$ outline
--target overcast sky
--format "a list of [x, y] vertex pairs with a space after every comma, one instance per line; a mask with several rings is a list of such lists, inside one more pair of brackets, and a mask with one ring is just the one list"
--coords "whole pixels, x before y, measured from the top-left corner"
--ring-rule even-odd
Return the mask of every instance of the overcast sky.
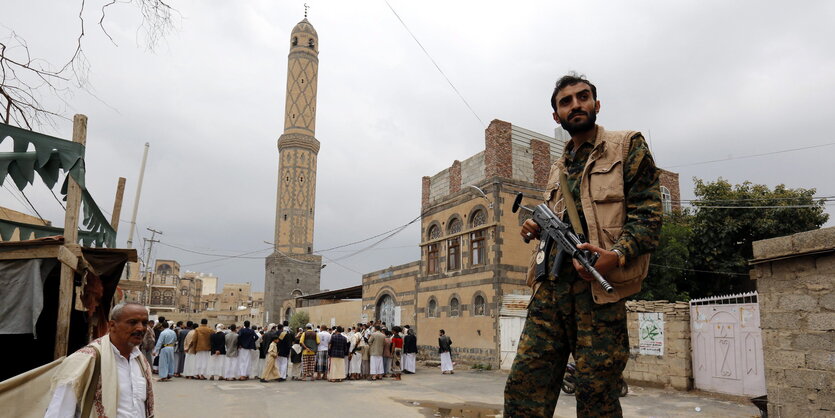
[[[483, 150], [485, 125], [496, 118], [552, 136], [555, 128], [548, 102], [554, 81], [569, 70], [581, 72], [596, 84], [602, 104], [598, 122], [609, 129], [639, 129], [648, 137], [657, 165], [680, 173], [682, 199], [692, 199], [694, 177], [817, 189], [816, 196], [835, 196], [835, 146], [696, 165], [692, 163], [835, 143], [830, 124], [835, 110], [835, 2], [807, 1], [800, 7], [777, 1], [576, 2], [420, 1], [390, 0], [390, 4], [475, 111], [476, 117], [463, 103], [384, 1], [310, 1], [309, 19], [319, 33], [320, 59], [316, 138], [321, 142], [318, 164], [314, 249], [323, 249], [363, 239], [407, 223], [420, 213], [421, 179]], [[171, 0], [179, 13], [175, 28], [153, 52], [146, 48], [136, 7], [120, 3], [110, 8], [104, 24], [117, 46], [97, 26], [103, 1], [86, 1], [84, 45], [92, 94], [76, 90], [63, 113], [88, 115], [87, 186], [102, 209], [111, 212], [118, 176], [128, 178], [121, 219], [130, 220], [144, 142], [151, 145], [137, 220], [135, 247], [141, 247], [150, 227], [164, 232], [151, 257], [177, 260], [185, 270], [215, 273], [222, 283], [252, 282], [254, 290], [263, 290], [264, 264], [274, 233], [278, 151], [275, 142], [282, 133], [289, 31], [304, 17], [303, 1]], [[33, 56], [58, 64], [71, 56], [79, 29], [79, 1], [3, 0], [0, 37], [13, 30], [26, 40]], [[361, 284], [361, 274], [418, 259], [419, 221], [371, 250], [339, 260], [364, 245], [324, 253], [323, 290]], [[44, 217], [62, 226], [64, 213], [42, 182], [24, 190]], [[40, 131], [71, 139], [71, 122], [60, 120]], [[0, 192], [0, 205], [30, 213], [8, 189]], [[182, 251], [171, 246], [209, 254], [243, 254], [253, 258], [221, 258]], [[129, 224], [120, 224], [118, 244], [125, 247]]]

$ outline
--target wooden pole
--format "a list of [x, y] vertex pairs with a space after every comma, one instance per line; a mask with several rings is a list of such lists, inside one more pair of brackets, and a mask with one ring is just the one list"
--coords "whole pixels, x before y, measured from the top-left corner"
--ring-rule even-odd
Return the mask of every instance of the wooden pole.
[[114, 205], [112, 213], [111, 225], [115, 231], [118, 231], [119, 224], [125, 186], [126, 179], [123, 177], [119, 177]]
[[[57, 359], [67, 354], [70, 325], [70, 316], [73, 299], [73, 285], [74, 271], [68, 266], [61, 262], [61, 267], [59, 287], [59, 303], [57, 316], [54, 358]], [[68, 183], [64, 233], [65, 245], [77, 243], [78, 238], [78, 218], [81, 201], [81, 188], [69, 173], [67, 179]], [[73, 120], [73, 142], [79, 143], [86, 146], [87, 126], [87, 116], [76, 113]]]

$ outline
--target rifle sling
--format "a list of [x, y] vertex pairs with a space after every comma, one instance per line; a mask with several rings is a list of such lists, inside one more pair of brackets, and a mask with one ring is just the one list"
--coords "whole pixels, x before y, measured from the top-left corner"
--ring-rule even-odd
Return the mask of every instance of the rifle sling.
[[[565, 205], [567, 210], [572, 227], [577, 235], [582, 237], [584, 235], [581, 223], [580, 224], [579, 215], [574, 198], [569, 188], [566, 174], [560, 170], [560, 187], [562, 196], [566, 203]], [[581, 240], [585, 240], [581, 238]]]

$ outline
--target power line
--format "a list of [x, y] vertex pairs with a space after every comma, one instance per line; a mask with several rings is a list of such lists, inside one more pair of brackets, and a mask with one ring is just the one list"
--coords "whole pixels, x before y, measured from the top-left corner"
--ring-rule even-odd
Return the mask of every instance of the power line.
[[41, 221], [46, 225], [47, 223], [34, 206], [22, 190], [19, 190], [20, 194], [21, 194], [32, 209]]
[[687, 271], [704, 273], [719, 274], [728, 275], [745, 276], [749, 276], [748, 274], [732, 272], [727, 272], [704, 270], [682, 268], [665, 265], [650, 263], [651, 267], [652, 266], [663, 268], [683, 271]]
[[411, 31], [402, 19], [389, 3], [387, 0], [386, 1], [387, 5], [406, 30], [419, 46], [444, 78], [450, 86], [483, 127], [486, 125], [484, 123], [463, 96], [453, 84], [434, 59]]
[[316, 250], [313, 252], [318, 254], [354, 245], [371, 240], [390, 233], [394, 231], [401, 230], [405, 227], [415, 222], [423, 217], [423, 212], [420, 215], [407, 223], [389, 230], [367, 238], [349, 243], [336, 246], [321, 250]]
[[57, 197], [52, 189], [49, 189], [51, 193], [55, 199], [62, 208], [62, 209], [66, 210], [66, 208], [65, 206], [58, 197]]
[[810, 149], [825, 147], [835, 145], [835, 142], [828, 143], [803, 147], [782, 150], [763, 153], [739, 156], [740, 157], [727, 157], [729, 158], [711, 160], [699, 162], [668, 166], [666, 168], [676, 168], [692, 166], [732, 160], [743, 159], [765, 156]]
[[[758, 206], [715, 206], [690, 204], [690, 206], [693, 206], [699, 209], [790, 209], [813, 208], [819, 208], [822, 206], [817, 204], [811, 205], [780, 205]], [[835, 202], [823, 204], [826, 206], [829, 206], [835, 203]]]
[[677, 202], [694, 202], [698, 203], [703, 202], [742, 202], [751, 201], [774, 200], [803, 200], [807, 199], [816, 200], [822, 200], [827, 201], [835, 199], [835, 196], [815, 196], [807, 197], [766, 197], [760, 198], [738, 199], [678, 199]]

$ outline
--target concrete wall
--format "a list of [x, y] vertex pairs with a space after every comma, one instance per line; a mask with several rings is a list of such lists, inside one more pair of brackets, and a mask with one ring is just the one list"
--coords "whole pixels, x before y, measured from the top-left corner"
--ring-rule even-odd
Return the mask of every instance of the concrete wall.
[[347, 327], [360, 322], [362, 307], [362, 300], [349, 300], [336, 303], [297, 308], [296, 311], [307, 311], [311, 322], [315, 325], [339, 325]]
[[761, 317], [769, 415], [787, 417], [812, 417], [835, 416], [835, 228], [828, 228], [782, 237], [753, 242], [754, 266], [750, 277], [757, 280]]
[[[662, 301], [627, 301], [627, 323], [629, 336], [630, 356], [624, 374], [628, 382], [648, 386], [689, 390], [693, 388], [689, 304], [685, 302], [669, 303]], [[638, 315], [642, 312], [658, 312], [664, 314], [664, 356], [643, 355], [639, 354], [639, 324]]]

